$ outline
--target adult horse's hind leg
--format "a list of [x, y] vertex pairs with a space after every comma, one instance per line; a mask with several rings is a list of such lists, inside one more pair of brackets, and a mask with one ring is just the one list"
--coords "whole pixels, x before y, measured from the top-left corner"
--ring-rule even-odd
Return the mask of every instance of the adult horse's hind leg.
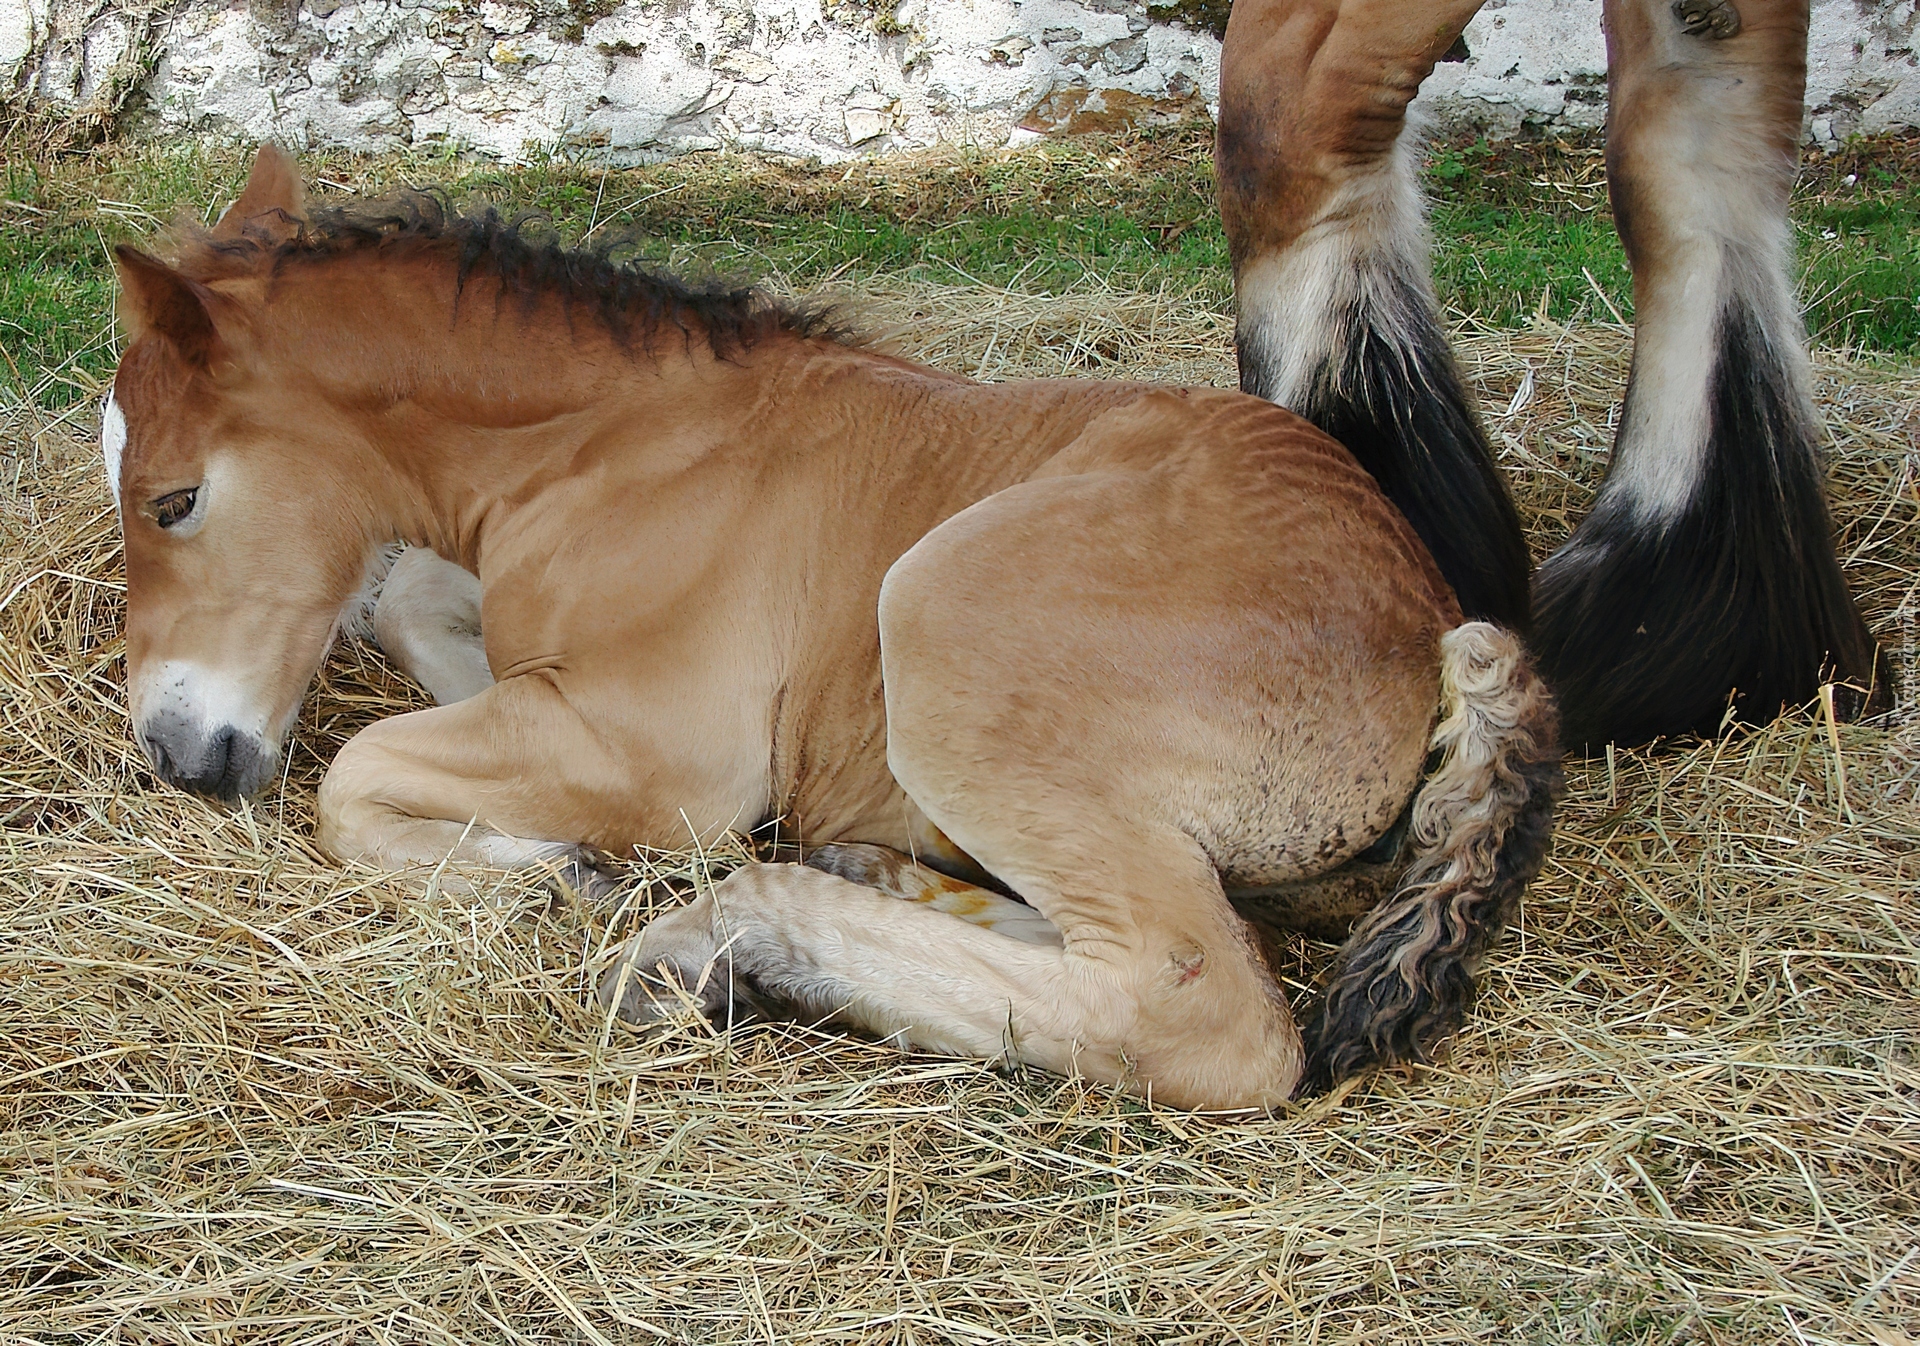
[[1482, 0], [1237, 0], [1223, 45], [1216, 161], [1221, 209], [1232, 253], [1239, 313], [1236, 335], [1241, 388], [1297, 411], [1342, 442], [1377, 479], [1426, 544], [1467, 615], [1523, 632], [1528, 624], [1528, 556], [1519, 521], [1451, 355], [1432, 291], [1408, 104], [1436, 61], [1457, 39]]
[[1788, 202], [1801, 126], [1808, 0], [1606, 0], [1609, 64], [1608, 167], [1616, 222], [1633, 268], [1637, 326], [1632, 373], [1607, 480], [1592, 513], [1536, 577], [1537, 651], [1565, 706], [1569, 744], [1643, 740], [1659, 734], [1716, 731], [1731, 695], [1742, 716], [1760, 719], [1811, 697], [1829, 671], [1867, 691], [1842, 702], [1855, 711], [1888, 701], [1887, 669], [1847, 592], [1836, 559], [1817, 451], [1820, 427], [1811, 399], [1804, 333], [1792, 288]]

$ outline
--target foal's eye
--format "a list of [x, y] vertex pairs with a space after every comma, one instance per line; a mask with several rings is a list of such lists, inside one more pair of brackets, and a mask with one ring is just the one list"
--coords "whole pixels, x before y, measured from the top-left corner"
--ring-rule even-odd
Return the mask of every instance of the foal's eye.
[[197, 487], [172, 492], [153, 501], [151, 505], [152, 516], [161, 528], [171, 528], [190, 515], [193, 511], [197, 496]]

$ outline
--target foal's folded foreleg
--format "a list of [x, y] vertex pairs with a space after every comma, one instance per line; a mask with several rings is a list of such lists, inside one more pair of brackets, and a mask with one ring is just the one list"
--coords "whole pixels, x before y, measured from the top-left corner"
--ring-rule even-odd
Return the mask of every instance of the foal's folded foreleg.
[[1610, 194], [1634, 274], [1636, 329], [1632, 372], [1608, 475], [1593, 512], [1536, 577], [1537, 650], [1566, 710], [1570, 744], [1643, 740], [1660, 733], [1715, 732], [1732, 697], [1743, 716], [1764, 718], [1813, 696], [1823, 676], [1838, 675], [1866, 693], [1841, 698], [1843, 711], [1887, 702], [1886, 667], [1843, 585], [1824, 496], [1804, 334], [1792, 287], [1788, 205], [1801, 124], [1808, 11], [1806, 0], [1739, 0], [1685, 9], [1662, 0], [1608, 0]]
[[623, 780], [601, 742], [550, 687], [539, 681], [509, 680], [454, 705], [394, 717], [368, 727], [342, 747], [321, 786], [317, 803], [319, 843], [336, 858], [390, 870], [531, 869], [549, 872], [583, 892], [601, 892], [612, 882], [582, 840], [595, 838], [615, 811], [603, 800], [610, 783]]
[[383, 584], [373, 617], [374, 634], [384, 652], [444, 707], [483, 693], [494, 681], [485, 650], [481, 626], [482, 587], [477, 577], [426, 548], [409, 547], [395, 560]]

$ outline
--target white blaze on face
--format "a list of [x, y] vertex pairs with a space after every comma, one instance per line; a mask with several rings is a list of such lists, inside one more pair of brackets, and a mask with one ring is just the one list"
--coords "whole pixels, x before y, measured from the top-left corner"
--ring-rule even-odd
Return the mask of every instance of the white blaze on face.
[[110, 390], [103, 408], [101, 437], [105, 467], [116, 508], [119, 509], [121, 468], [127, 437], [127, 431], [124, 416]]

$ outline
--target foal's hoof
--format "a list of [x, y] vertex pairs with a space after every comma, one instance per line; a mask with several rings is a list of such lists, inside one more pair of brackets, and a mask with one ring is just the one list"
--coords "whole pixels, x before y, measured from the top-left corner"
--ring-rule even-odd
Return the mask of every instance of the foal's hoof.
[[810, 849], [802, 863], [807, 867], [838, 876], [863, 886], [893, 892], [900, 890], [902, 873], [914, 867], [915, 862], [908, 856], [881, 846], [861, 843], [828, 843]]
[[770, 1016], [768, 1006], [714, 941], [700, 902], [654, 920], [630, 943], [600, 980], [595, 995], [602, 1009], [612, 1009], [618, 1018], [637, 1027], [679, 1016], [689, 1008], [719, 1026]]
[[1723, 39], [1733, 37], [1741, 30], [1742, 22], [1738, 11], [1730, 0], [1675, 0], [1672, 11], [1685, 32], [1691, 35]]
[[602, 1010], [611, 1009], [619, 1019], [636, 1028], [677, 1017], [689, 1008], [711, 1021], [725, 1021], [729, 1002], [725, 989], [723, 968], [685, 970], [668, 963], [646, 964], [642, 954], [626, 955], [602, 976], [595, 995]]
[[625, 884], [625, 876], [597, 853], [581, 847], [560, 863], [547, 881], [559, 897], [564, 896], [567, 889], [588, 902], [597, 902], [617, 895]]

